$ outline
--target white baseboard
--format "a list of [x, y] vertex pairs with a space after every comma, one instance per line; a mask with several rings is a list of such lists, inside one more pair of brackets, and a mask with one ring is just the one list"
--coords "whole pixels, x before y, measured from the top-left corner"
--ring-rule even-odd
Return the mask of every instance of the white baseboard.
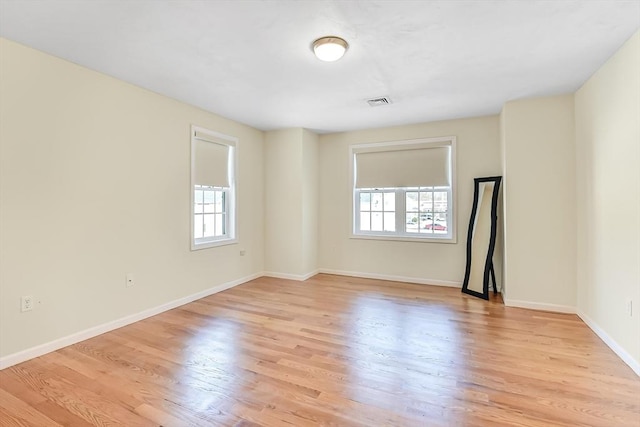
[[505, 306], [510, 307], [523, 308], [535, 310], [546, 311], [561, 313], [576, 314], [576, 308], [572, 306], [553, 304], [545, 303], [541, 303], [519, 300], [515, 300], [504, 298], [504, 302]]
[[314, 276], [319, 273], [319, 269], [314, 271], [300, 275], [285, 273], [266, 271], [262, 273], [263, 276], [277, 278], [292, 280], [299, 281], [304, 281]]
[[[320, 269], [303, 275], [297, 275], [273, 272], [256, 273], [242, 278], [221, 284], [200, 292], [109, 322], [24, 350], [0, 358], [0, 370], [94, 337], [189, 303], [258, 278], [264, 276], [300, 281], [304, 281], [320, 273], [421, 284], [451, 287], [461, 287], [461, 282], [446, 281], [400, 276], [327, 269]], [[636, 360], [590, 318], [583, 312], [571, 306], [530, 302], [518, 300], [504, 299], [506, 306], [563, 313], [577, 314], [594, 333], [622, 359], [640, 377], [640, 363]]]
[[345, 276], [364, 278], [393, 281], [420, 284], [440, 286], [462, 288], [462, 283], [460, 282], [439, 280], [435, 279], [428, 279], [412, 277], [380, 274], [338, 270], [320, 268], [318, 272], [321, 273]]
[[262, 273], [257, 273], [246, 277], [221, 284], [205, 290], [140, 312], [81, 331], [72, 334], [52, 341], [5, 356], [0, 359], [0, 370], [43, 355], [82, 341], [122, 327], [186, 304], [233, 287], [257, 278], [261, 277]]
[[594, 321], [581, 310], [577, 310], [577, 314], [590, 329], [613, 351], [640, 377], [640, 363], [636, 360], [621, 346], [610, 336]]

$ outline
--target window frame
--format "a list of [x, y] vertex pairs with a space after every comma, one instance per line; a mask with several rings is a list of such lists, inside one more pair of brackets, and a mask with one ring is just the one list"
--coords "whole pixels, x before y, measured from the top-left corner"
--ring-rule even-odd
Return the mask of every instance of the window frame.
[[[351, 220], [349, 237], [353, 239], [361, 239], [384, 240], [432, 243], [457, 243], [456, 161], [456, 136], [451, 136], [427, 138], [349, 145], [350, 191], [350, 216]], [[387, 148], [391, 151], [399, 149], [426, 148], [437, 148], [440, 147], [450, 147], [450, 187], [421, 187], [430, 188], [434, 191], [447, 191], [448, 195], [447, 216], [447, 225], [449, 229], [447, 234], [425, 233], [406, 233], [406, 193], [412, 191], [419, 191], [419, 187], [382, 188], [378, 189], [356, 189], [356, 154], [366, 152], [368, 148], [372, 151], [381, 151], [381, 148]], [[396, 192], [395, 221], [397, 230], [393, 232], [385, 231], [359, 231], [360, 221], [359, 198], [360, 192], [392, 192]], [[400, 192], [403, 197], [397, 197]]]
[[[190, 200], [190, 246], [192, 251], [233, 244], [238, 243], [237, 230], [237, 206], [236, 202], [237, 198], [237, 182], [236, 184], [237, 164], [238, 138], [200, 127], [192, 125], [191, 130]], [[214, 143], [223, 144], [228, 146], [230, 159], [228, 167], [229, 177], [229, 187], [210, 187], [216, 191], [222, 191], [225, 196], [225, 210], [224, 212], [226, 233], [222, 236], [217, 236], [198, 238], [195, 237], [195, 197], [196, 185], [202, 185], [196, 183], [196, 141], [203, 141], [209, 143]], [[208, 136], [217, 142], [206, 141], [200, 138], [196, 138], [196, 133]]]

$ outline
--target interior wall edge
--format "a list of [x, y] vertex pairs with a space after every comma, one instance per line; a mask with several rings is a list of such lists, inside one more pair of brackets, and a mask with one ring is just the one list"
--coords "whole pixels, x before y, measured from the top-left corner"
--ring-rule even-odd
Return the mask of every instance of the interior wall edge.
[[625, 363], [634, 371], [636, 375], [640, 377], [640, 362], [634, 359], [629, 352], [628, 352], [608, 334], [592, 319], [582, 310], [578, 309], [576, 313], [585, 324]]
[[510, 307], [570, 314], [576, 314], [618, 357], [634, 371], [636, 375], [640, 376], [640, 362], [634, 359], [630, 353], [626, 351], [623, 347], [581, 309], [575, 307], [551, 304], [540, 303], [518, 300], [511, 300], [503, 297], [505, 306]]

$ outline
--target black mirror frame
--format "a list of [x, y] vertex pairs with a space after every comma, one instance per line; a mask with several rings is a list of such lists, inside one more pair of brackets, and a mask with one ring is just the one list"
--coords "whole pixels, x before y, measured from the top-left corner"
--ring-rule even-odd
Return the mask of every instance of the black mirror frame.
[[[489, 285], [490, 275], [493, 280], [493, 288], [495, 293], [497, 293], [497, 288], [493, 263], [493, 255], [495, 247], [497, 228], [497, 208], [500, 184], [502, 179], [501, 175], [490, 177], [474, 178], [474, 196], [472, 209], [467, 237], [467, 257], [466, 268], [462, 291], [464, 293], [488, 300], [489, 298]], [[471, 271], [472, 249], [473, 233], [474, 231], [473, 227], [477, 213], [480, 183], [485, 182], [494, 182], [494, 185], [491, 204], [491, 222], [490, 239], [485, 262], [483, 281], [483, 293], [468, 289], [469, 280]]]

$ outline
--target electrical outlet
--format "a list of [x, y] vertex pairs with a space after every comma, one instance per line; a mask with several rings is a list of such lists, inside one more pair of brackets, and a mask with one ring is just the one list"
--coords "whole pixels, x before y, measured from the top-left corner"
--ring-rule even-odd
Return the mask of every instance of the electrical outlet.
[[632, 317], [633, 317], [633, 300], [628, 300], [627, 303], [627, 311], [629, 316]]
[[245, 256], [246, 254], [246, 250], [240, 250], [240, 256]]
[[34, 306], [34, 300], [32, 296], [22, 296], [21, 299], [21, 312], [25, 312], [33, 310]]
[[132, 273], [127, 273], [126, 276], [126, 281], [125, 286], [128, 287], [133, 287], [135, 283], [134, 281], [134, 277]]

